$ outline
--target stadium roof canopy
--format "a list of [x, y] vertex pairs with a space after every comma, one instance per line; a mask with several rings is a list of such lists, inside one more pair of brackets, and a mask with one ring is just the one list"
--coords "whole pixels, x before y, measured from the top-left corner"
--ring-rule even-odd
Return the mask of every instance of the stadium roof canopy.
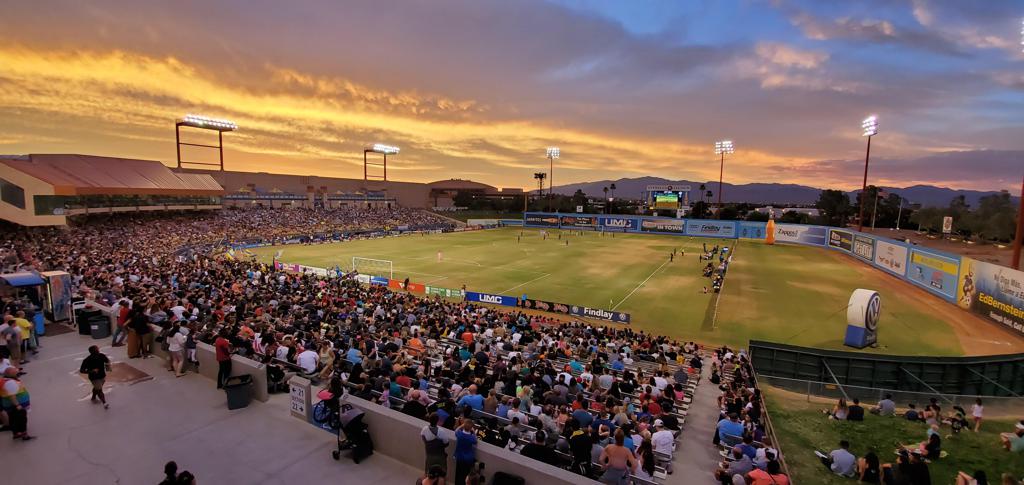
[[209, 174], [175, 173], [158, 161], [143, 160], [72, 154], [34, 154], [25, 156], [0, 156], [1, 163], [53, 186], [55, 195], [220, 195], [225, 191]]

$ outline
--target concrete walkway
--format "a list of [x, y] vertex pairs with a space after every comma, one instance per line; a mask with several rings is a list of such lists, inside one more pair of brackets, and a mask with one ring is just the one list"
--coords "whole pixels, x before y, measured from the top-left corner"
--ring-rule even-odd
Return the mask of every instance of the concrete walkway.
[[716, 428], [719, 412], [717, 401], [720, 390], [706, 378], [710, 375], [710, 359], [705, 358], [700, 384], [696, 388], [676, 452], [674, 462], [674, 473], [663, 482], [667, 485], [716, 484], [713, 473], [721, 459], [716, 446], [712, 445], [711, 441]]
[[128, 384], [109, 384], [109, 411], [89, 402], [89, 385], [76, 373], [89, 344], [109, 345], [109, 339], [95, 341], [76, 332], [42, 339], [42, 352], [24, 368], [29, 373], [23, 378], [32, 400], [28, 430], [38, 439], [28, 442], [13, 442], [7, 433], [0, 435], [0, 467], [6, 484], [155, 484], [161, 480], [164, 463], [174, 459], [182, 470], [188, 470], [197, 476], [197, 482], [204, 484], [413, 483], [420, 471], [377, 453], [357, 466], [345, 458], [336, 463], [329, 455], [335, 444], [334, 436], [290, 417], [288, 395], [275, 395], [268, 403], [253, 402], [248, 408], [228, 411], [224, 392], [216, 390], [213, 381], [193, 374], [178, 379], [164, 369], [162, 359], [126, 359], [124, 348], [101, 348], [114, 362], [122, 361], [152, 376], [151, 380]]

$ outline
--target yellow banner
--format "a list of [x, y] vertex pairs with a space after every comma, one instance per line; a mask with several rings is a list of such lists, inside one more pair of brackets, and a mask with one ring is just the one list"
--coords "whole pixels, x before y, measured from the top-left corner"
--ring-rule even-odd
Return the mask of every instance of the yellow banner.
[[915, 251], [912, 254], [912, 262], [920, 265], [925, 266], [953, 275], [958, 275], [958, 268], [957, 264], [941, 259], [935, 257], [931, 257]]

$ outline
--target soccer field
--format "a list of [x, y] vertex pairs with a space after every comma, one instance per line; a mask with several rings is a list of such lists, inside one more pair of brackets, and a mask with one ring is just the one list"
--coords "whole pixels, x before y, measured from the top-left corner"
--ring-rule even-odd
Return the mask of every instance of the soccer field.
[[[883, 300], [878, 349], [866, 349], [871, 352], [912, 355], [951, 355], [1024, 352], [1020, 340], [914, 287], [830, 250], [783, 245], [767, 246], [760, 242], [635, 234], [607, 234], [550, 230], [546, 241], [538, 229], [508, 228], [460, 233], [415, 235], [305, 246], [297, 245], [255, 248], [251, 251], [268, 263], [277, 249], [283, 249], [282, 261], [320, 267], [350, 269], [353, 256], [393, 261], [394, 278], [443, 287], [517, 296], [631, 313], [633, 329], [711, 344], [727, 344], [744, 347], [751, 338], [823, 348], [850, 349], [842, 346], [848, 297], [856, 287], [878, 290]], [[702, 276], [698, 255], [704, 243], [733, 246], [735, 251], [714, 323], [714, 294], [702, 292], [711, 282]], [[669, 262], [673, 247], [686, 252]]]

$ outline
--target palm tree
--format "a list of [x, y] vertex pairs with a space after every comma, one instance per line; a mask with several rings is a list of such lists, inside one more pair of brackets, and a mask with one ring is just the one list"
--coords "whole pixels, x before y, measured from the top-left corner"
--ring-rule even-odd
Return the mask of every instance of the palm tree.
[[603, 189], [605, 202], [605, 211], [607, 214], [607, 209], [608, 195], [609, 189], [606, 185]]
[[[615, 182], [610, 184], [611, 196], [613, 200], [615, 196], [616, 185]], [[611, 208], [611, 203], [609, 203], [609, 208], [608, 213], [612, 213]]]
[[706, 189], [706, 185], [702, 183], [699, 187], [699, 192], [702, 199], [704, 196], [704, 194]]

